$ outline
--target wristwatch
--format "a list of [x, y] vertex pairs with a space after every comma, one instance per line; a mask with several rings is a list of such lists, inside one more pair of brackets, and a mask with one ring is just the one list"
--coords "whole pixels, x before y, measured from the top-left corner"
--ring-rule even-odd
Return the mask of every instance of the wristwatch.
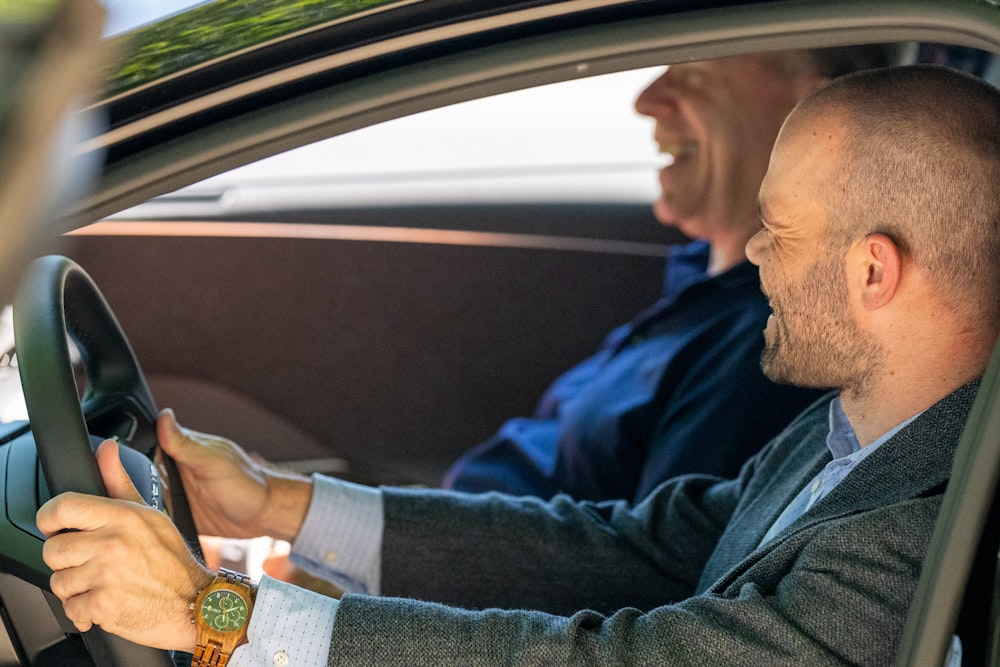
[[211, 584], [199, 592], [191, 607], [196, 628], [196, 646], [192, 659], [192, 667], [225, 667], [235, 649], [247, 641], [247, 628], [256, 593], [256, 587], [247, 576], [222, 568]]

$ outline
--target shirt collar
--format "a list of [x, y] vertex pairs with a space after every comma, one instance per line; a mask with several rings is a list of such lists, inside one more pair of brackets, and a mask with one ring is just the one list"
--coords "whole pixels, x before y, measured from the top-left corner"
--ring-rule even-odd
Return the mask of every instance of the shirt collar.
[[667, 252], [663, 288], [663, 299], [672, 303], [686, 290], [695, 284], [716, 281], [723, 287], [734, 287], [744, 284], [759, 284], [757, 267], [745, 261], [711, 278], [706, 273], [710, 257], [710, 244], [702, 239], [670, 246]]
[[[920, 415], [922, 411], [905, 420], [882, 435], [865, 448], [861, 448], [855, 432], [843, 410], [839, 394], [831, 401], [829, 411], [829, 422], [830, 428], [827, 438], [827, 445], [834, 459], [857, 456], [861, 459], [872, 452]], [[863, 451], [863, 455], [857, 454]]]
[[827, 438], [827, 445], [834, 459], [842, 458], [860, 450], [860, 445], [853, 428], [843, 410], [839, 395], [831, 401], [829, 409], [829, 432]]

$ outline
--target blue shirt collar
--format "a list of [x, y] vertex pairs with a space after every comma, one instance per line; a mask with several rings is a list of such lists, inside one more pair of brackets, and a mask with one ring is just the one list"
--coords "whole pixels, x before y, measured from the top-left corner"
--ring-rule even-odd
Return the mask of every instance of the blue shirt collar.
[[[829, 411], [829, 422], [830, 428], [827, 438], [827, 445], [834, 459], [850, 457], [860, 460], [872, 452], [920, 415], [922, 411], [905, 420], [882, 435], [865, 448], [861, 448], [855, 432], [843, 410], [839, 394], [831, 401]], [[857, 454], [863, 451], [863, 455]]]
[[827, 445], [834, 459], [846, 457], [861, 449], [860, 445], [853, 428], [843, 410], [839, 395], [831, 401], [829, 409], [829, 432], [827, 438]]
[[686, 290], [699, 283], [717, 282], [724, 287], [734, 287], [745, 284], [759, 284], [758, 268], [746, 260], [718, 275], [710, 277], [706, 274], [710, 257], [710, 244], [703, 240], [696, 240], [688, 243], [678, 244], [670, 246], [667, 252], [662, 295], [661, 301], [672, 303]]

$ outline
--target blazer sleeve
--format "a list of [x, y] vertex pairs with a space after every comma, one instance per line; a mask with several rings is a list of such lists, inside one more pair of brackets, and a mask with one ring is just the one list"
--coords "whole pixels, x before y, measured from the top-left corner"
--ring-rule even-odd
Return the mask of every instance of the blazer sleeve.
[[530, 608], [563, 615], [585, 608], [607, 613], [629, 605], [646, 610], [693, 595], [705, 564], [727, 524], [744, 484], [742, 479], [726, 481], [704, 476], [688, 476], [669, 482], [636, 508], [624, 502], [577, 502], [563, 495], [546, 502], [532, 497], [516, 498], [500, 494], [460, 494], [452, 492], [384, 489], [385, 515], [381, 594], [432, 601], [469, 608]]
[[427, 601], [347, 596], [342, 601], [335, 620], [329, 664], [413, 667], [449, 665], [480, 667], [507, 665], [531, 666], [680, 665], [717, 667], [721, 665], [884, 665], [892, 662], [910, 599], [915, 589], [926, 540], [932, 530], [940, 497], [923, 498], [827, 523], [785, 540], [719, 589], [646, 611], [626, 607], [607, 614], [585, 609], [566, 616], [518, 609], [463, 609]]

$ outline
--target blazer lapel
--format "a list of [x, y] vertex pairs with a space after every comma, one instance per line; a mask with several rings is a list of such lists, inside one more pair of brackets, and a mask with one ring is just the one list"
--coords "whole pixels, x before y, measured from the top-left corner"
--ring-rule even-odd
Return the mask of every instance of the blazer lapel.
[[829, 396], [815, 403], [773, 441], [766, 451], [752, 461], [753, 469], [745, 469], [741, 479], [743, 485], [742, 498], [702, 572], [698, 590], [705, 590], [716, 582], [719, 577], [741, 562], [755, 551], [766, 533], [785, 507], [831, 458], [825, 440], [828, 429]]
[[[742, 540], [727, 533], [720, 542], [724, 559], [736, 565], [709, 584], [710, 573], [706, 572], [699, 590], [722, 591], [764, 557], [783, 546], [793, 536], [816, 525], [831, 520], [939, 491], [949, 478], [955, 451], [979, 385], [978, 379], [960, 388], [926, 411], [866, 458], [828, 495], [766, 544], [759, 545], [760, 540], [788, 502], [831, 458], [828, 450], [815, 448], [815, 439], [790, 456], [791, 467], [776, 467], [782, 473], [798, 472], [798, 478], [759, 494], [729, 527], [737, 523], [735, 534], [744, 533]], [[816, 439], [819, 425], [814, 424], [809, 433]], [[742, 548], [742, 557], [733, 553]], [[718, 556], [718, 552], [710, 561], [710, 565]]]
[[978, 380], [962, 387], [946, 397], [923, 413], [864, 460], [830, 493], [790, 526], [787, 530], [789, 534], [810, 525], [846, 515], [889, 505], [928, 494], [945, 484], [950, 476], [954, 455], [979, 384]]

